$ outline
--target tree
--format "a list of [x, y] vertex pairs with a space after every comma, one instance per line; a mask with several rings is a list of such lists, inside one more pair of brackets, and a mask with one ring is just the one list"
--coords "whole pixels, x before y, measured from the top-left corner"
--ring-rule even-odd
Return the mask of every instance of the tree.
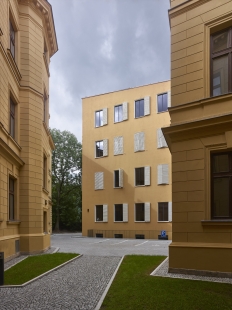
[[51, 133], [55, 146], [52, 156], [52, 203], [53, 223], [54, 231], [59, 231], [60, 227], [71, 230], [77, 229], [77, 225], [81, 222], [82, 196], [81, 189], [82, 161], [82, 145], [78, 141], [74, 134], [67, 131], [61, 131], [57, 129], [51, 129]]

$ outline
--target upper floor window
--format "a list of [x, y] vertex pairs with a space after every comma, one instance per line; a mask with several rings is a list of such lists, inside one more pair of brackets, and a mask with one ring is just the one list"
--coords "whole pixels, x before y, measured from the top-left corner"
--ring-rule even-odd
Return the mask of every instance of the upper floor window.
[[10, 26], [10, 50], [13, 58], [15, 58], [15, 31], [11, 21], [9, 22]]
[[219, 153], [211, 155], [211, 217], [214, 219], [231, 219], [232, 217], [232, 158], [232, 152], [228, 152], [226, 153]]
[[231, 75], [232, 69], [232, 27], [214, 34], [211, 37], [211, 96], [216, 96], [232, 92], [232, 73]]
[[16, 110], [15, 112], [16, 109], [15, 106], [16, 106], [12, 99], [10, 97], [10, 134], [15, 140], [15, 116], [16, 112], [15, 114]]
[[120, 122], [123, 120], [123, 106], [121, 105], [117, 105], [119, 106], [115, 106], [114, 109], [114, 121], [115, 123]]
[[138, 100], [135, 101], [135, 118], [139, 118], [150, 114], [150, 97], [148, 96], [142, 99]]
[[43, 188], [46, 189], [47, 187], [47, 158], [44, 154], [43, 159]]
[[106, 125], [107, 125], [107, 108], [104, 108], [104, 109], [96, 111], [95, 112], [95, 127], [100, 127]]
[[9, 220], [15, 220], [15, 179], [14, 179], [11, 177], [9, 177]]
[[167, 111], [168, 107], [168, 93], [162, 93], [164, 94], [159, 94], [157, 97], [157, 110], [159, 114], [159, 112], [163, 112]]
[[46, 123], [47, 108], [47, 97], [45, 93], [44, 92], [43, 103], [43, 122]]

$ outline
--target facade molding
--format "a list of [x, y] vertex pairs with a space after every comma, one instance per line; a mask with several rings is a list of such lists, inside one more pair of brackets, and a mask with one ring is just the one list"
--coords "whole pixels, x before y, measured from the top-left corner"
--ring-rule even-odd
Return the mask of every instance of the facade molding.
[[170, 9], [169, 10], [169, 20], [177, 16], [187, 12], [206, 3], [212, 0], [189, 0], [184, 2], [183, 3], [176, 6]]
[[1, 139], [3, 138], [0, 138], [0, 145], [2, 149], [3, 153], [4, 154], [16, 164], [21, 167], [25, 164], [23, 160]]

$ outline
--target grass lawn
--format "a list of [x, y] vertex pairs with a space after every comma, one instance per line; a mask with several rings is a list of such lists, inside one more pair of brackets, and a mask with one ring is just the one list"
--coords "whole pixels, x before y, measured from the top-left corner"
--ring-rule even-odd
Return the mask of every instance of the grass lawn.
[[102, 305], [101, 309], [108, 310], [127, 310], [131, 309], [136, 310], [149, 310], [160, 309], [171, 310], [175, 309], [188, 310], [195, 309], [204, 310], [208, 309], [212, 310], [217, 309], [232, 309], [232, 284], [226, 284], [198, 281], [158, 277], [148, 276], [162, 261], [166, 257], [158, 256], [140, 256], [132, 255], [125, 257]]
[[46, 272], [51, 269], [52, 269], [65, 262], [79, 255], [80, 254], [66, 253], [55, 253], [53, 254], [47, 254], [35, 256], [31, 256], [25, 259], [9, 269], [4, 273], [4, 285], [17, 285], [22, 284]]

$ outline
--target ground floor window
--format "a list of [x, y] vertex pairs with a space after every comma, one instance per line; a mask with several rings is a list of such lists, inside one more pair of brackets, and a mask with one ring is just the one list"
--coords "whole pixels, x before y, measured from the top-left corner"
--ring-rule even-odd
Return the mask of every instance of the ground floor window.
[[158, 221], [167, 221], [169, 220], [168, 215], [168, 202], [159, 202], [158, 205]]
[[15, 220], [15, 182], [16, 182], [14, 178], [9, 177], [9, 220]]
[[232, 152], [227, 152], [225, 153], [217, 153], [211, 154], [211, 215], [212, 219], [232, 219]]
[[123, 204], [115, 204], [115, 221], [123, 221]]
[[136, 203], [135, 206], [135, 221], [145, 221], [145, 208], [144, 203]]
[[46, 233], [47, 233], [47, 211], [44, 211], [43, 214], [43, 232]]
[[103, 221], [103, 205], [96, 205], [96, 221]]

